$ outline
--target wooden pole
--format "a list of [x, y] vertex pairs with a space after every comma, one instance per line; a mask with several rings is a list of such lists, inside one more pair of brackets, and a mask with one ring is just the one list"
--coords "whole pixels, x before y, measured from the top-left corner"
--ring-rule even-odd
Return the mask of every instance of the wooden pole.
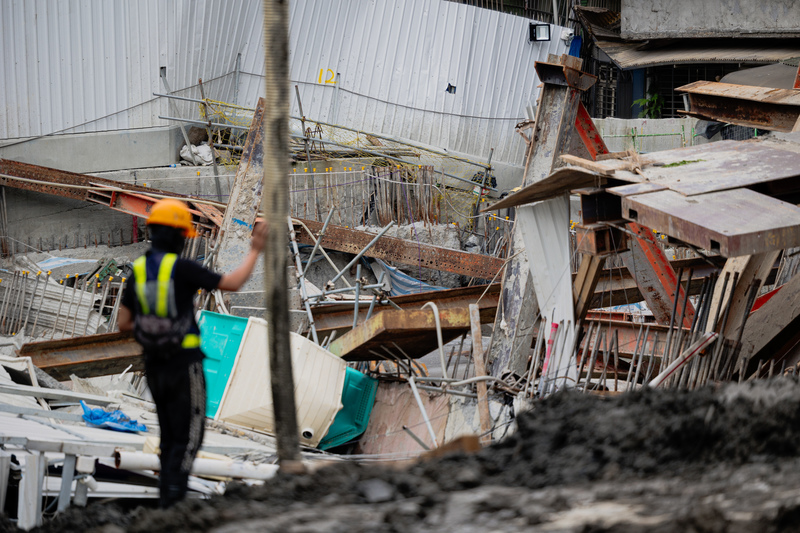
[[[486, 376], [481, 330], [481, 324], [479, 308], [477, 304], [470, 304], [469, 309], [473, 350], [473, 356], [475, 367], [475, 377], [481, 377]], [[481, 430], [481, 443], [491, 443], [491, 418], [489, 408], [487, 386], [485, 381], [480, 381], [476, 383], [478, 396], [478, 411]]]
[[298, 472], [303, 470], [300, 458], [291, 356], [287, 278], [286, 222], [288, 214], [288, 196], [287, 177], [289, 173], [288, 128], [289, 104], [289, 81], [288, 2], [263, 0], [264, 22], [266, 89], [263, 141], [264, 159], [264, 173], [262, 205], [270, 230], [264, 251], [264, 274], [266, 298], [266, 319], [268, 323], [269, 362], [279, 465], [283, 471]]

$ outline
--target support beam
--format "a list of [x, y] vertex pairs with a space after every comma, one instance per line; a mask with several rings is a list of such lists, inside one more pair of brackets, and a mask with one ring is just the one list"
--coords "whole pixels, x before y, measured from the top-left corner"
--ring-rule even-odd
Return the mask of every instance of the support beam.
[[22, 478], [20, 482], [17, 513], [18, 517], [17, 525], [20, 529], [29, 530], [42, 524], [42, 490], [44, 475], [47, 465], [46, 455], [40, 452], [32, 452], [24, 457], [24, 467]]
[[605, 256], [583, 254], [580, 266], [573, 284], [573, 293], [575, 308], [575, 316], [576, 320], [580, 320], [584, 318], [590, 307], [593, 300], [596, 287], [603, 272], [603, 267], [605, 263]]
[[773, 131], [789, 132], [796, 131], [800, 117], [800, 93], [794, 89], [780, 89], [764, 87], [747, 86], [707, 81], [699, 81], [675, 89], [687, 93], [688, 108], [685, 113], [690, 116], [749, 127], [761, 128]]
[[[413, 241], [394, 237], [382, 236], [369, 250], [366, 255], [370, 257], [399, 262], [404, 264], [454, 273], [476, 278], [489, 280], [493, 278], [503, 265], [503, 260], [495, 257], [455, 250], [437, 246], [423, 244]], [[321, 244], [325, 249], [355, 254], [361, 251], [376, 235], [371, 233], [329, 224], [322, 240]], [[295, 225], [298, 243], [313, 245], [313, 240], [305, 229], [298, 224]], [[315, 236], [319, 234], [323, 226], [322, 222], [307, 220], [300, 220]]]
[[[622, 254], [623, 263], [633, 276], [648, 306], [659, 324], [669, 324], [676, 296], [681, 307], [687, 296], [683, 287], [678, 287], [677, 275], [662, 249], [657, 243], [651, 229], [632, 222], [627, 225], [628, 229], [639, 237], [629, 239], [629, 253]], [[683, 327], [690, 327], [695, 313], [693, 304], [689, 301], [686, 306]]]

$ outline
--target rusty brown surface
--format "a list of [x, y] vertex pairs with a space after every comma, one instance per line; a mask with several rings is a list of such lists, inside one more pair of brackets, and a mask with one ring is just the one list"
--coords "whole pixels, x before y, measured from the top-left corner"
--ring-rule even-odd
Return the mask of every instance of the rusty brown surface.
[[141, 346], [133, 340], [130, 334], [119, 332], [24, 344], [17, 352], [18, 356], [26, 356], [31, 357], [33, 364], [46, 372], [58, 381], [67, 381], [72, 373], [80, 377], [94, 377], [115, 374], [121, 372], [131, 364], [131, 371], [140, 371], [144, 369]]
[[[438, 270], [482, 279], [491, 280], [503, 265], [503, 260], [495, 257], [477, 254], [430, 245], [393, 237], [383, 236], [366, 252], [367, 256], [414, 266]], [[358, 253], [376, 236], [374, 234], [329, 224], [321, 244], [325, 249], [354, 254]], [[313, 245], [313, 241], [302, 226], [295, 226], [298, 243]], [[300, 219], [317, 237], [324, 223], [311, 220]]]
[[791, 132], [800, 115], [800, 95], [796, 90], [758, 87], [703, 81], [699, 81], [675, 89], [688, 93], [689, 107], [687, 115], [750, 127], [757, 127], [774, 131]]
[[630, 196], [622, 199], [623, 216], [644, 226], [666, 232], [672, 237], [703, 249], [718, 253], [724, 257], [734, 257], [793, 247], [800, 245], [800, 207], [742, 188], [687, 197], [670, 190]]
[[[501, 287], [499, 283], [495, 283], [489, 286], [483, 285], [437, 291], [429, 291], [421, 293], [392, 297], [392, 302], [404, 309], [419, 309], [425, 302], [434, 301], [440, 310], [455, 308], [465, 308], [472, 303], [478, 303], [482, 323], [490, 323], [494, 321]], [[346, 303], [312, 307], [317, 332], [320, 338], [330, 335], [335, 330], [339, 336], [352, 329], [353, 317], [353, 302]], [[362, 304], [359, 310], [359, 323], [363, 322], [368, 311], [368, 304]], [[373, 313], [388, 309], [384, 306], [375, 309]]]
[[[403, 357], [403, 353], [412, 358], [420, 358], [438, 347], [436, 327], [433, 310], [428, 308], [424, 310], [398, 310], [382, 311], [348, 333], [332, 342], [329, 348], [331, 352], [347, 361], [365, 361], [390, 359], [383, 346], [399, 357]], [[440, 320], [443, 342], [447, 342], [470, 330], [470, 321], [468, 307], [440, 310]]]

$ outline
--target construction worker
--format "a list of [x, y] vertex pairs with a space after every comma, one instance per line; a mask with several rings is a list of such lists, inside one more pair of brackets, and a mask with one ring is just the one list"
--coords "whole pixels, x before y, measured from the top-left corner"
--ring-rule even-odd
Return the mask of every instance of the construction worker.
[[249, 252], [240, 266], [230, 273], [221, 275], [205, 268], [197, 262], [179, 258], [186, 239], [196, 236], [190, 211], [182, 201], [175, 199], [163, 199], [154, 204], [147, 221], [152, 247], [133, 263], [133, 275], [126, 285], [119, 310], [118, 322], [120, 331], [133, 331], [136, 339], [143, 347], [147, 380], [157, 411], [161, 433], [160, 504], [164, 509], [185, 498], [190, 468], [202, 442], [204, 431], [206, 396], [199, 332], [194, 316], [193, 300], [199, 289], [236, 291], [247, 281], [264, 246], [267, 230], [266, 225], [260, 223], [254, 228]]

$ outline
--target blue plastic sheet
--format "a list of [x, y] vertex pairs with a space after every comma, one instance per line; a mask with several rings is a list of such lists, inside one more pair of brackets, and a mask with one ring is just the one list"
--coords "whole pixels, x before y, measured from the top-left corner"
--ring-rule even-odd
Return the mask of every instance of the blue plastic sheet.
[[100, 408], [92, 408], [88, 406], [81, 399], [80, 403], [84, 411], [83, 418], [86, 422], [87, 426], [92, 427], [102, 428], [125, 432], [146, 432], [148, 428], [143, 424], [139, 424], [136, 420], [132, 420], [120, 410], [108, 412]]

